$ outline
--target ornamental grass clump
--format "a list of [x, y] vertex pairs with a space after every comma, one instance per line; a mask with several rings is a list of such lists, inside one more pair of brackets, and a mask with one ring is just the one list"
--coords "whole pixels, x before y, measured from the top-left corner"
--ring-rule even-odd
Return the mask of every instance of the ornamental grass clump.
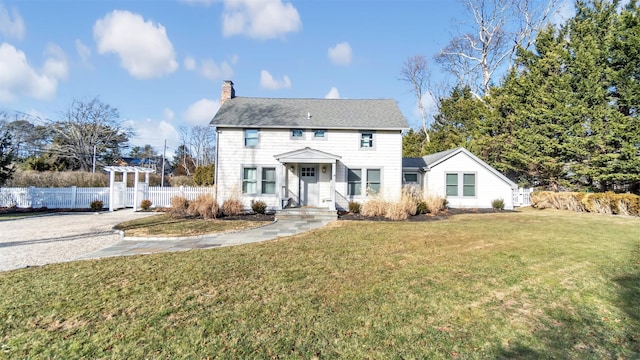
[[228, 216], [236, 216], [241, 214], [243, 210], [243, 204], [237, 197], [233, 196], [224, 201], [222, 205], [222, 211], [223, 215]]
[[563, 192], [537, 191], [531, 194], [531, 206], [535, 208], [542, 209], [549, 208], [563, 210], [570, 210], [578, 212], [588, 212], [604, 214], [617, 214], [631, 216], [640, 216], [640, 196], [632, 194], [617, 194], [612, 192], [596, 193], [574, 192]]
[[170, 199], [171, 205], [169, 212], [170, 217], [176, 219], [185, 218], [189, 216], [189, 201], [183, 196], [175, 196]]
[[436, 215], [445, 209], [446, 205], [446, 200], [444, 197], [431, 193], [427, 193], [422, 200], [423, 201], [427, 211], [429, 213]]
[[374, 197], [366, 202], [361, 206], [360, 212], [363, 216], [370, 217], [385, 216], [389, 203], [378, 197]]
[[200, 217], [206, 220], [212, 219], [216, 219], [219, 214], [219, 207], [215, 198], [210, 194], [204, 194], [198, 196], [195, 200], [191, 201], [188, 206], [188, 211], [189, 215], [193, 216]]

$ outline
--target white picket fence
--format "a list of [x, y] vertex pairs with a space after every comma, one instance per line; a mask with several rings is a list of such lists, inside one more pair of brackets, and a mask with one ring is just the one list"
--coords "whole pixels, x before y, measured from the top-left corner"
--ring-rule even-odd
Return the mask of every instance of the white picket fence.
[[518, 188], [518, 190], [514, 191], [513, 194], [513, 202], [515, 207], [529, 206], [531, 205], [530, 196], [533, 191], [534, 193], [534, 188]]
[[[60, 188], [38, 188], [34, 187], [22, 188], [0, 188], [0, 207], [37, 208], [75, 209], [90, 208], [90, 203], [95, 200], [103, 201], [103, 208], [109, 208], [109, 199], [110, 191], [109, 187], [91, 188], [74, 187]], [[180, 196], [193, 200], [203, 194], [215, 194], [215, 187], [191, 187], [187, 186], [173, 187], [157, 187], [148, 187], [146, 192], [139, 200], [147, 199], [152, 201], [152, 207], [170, 207], [171, 197]], [[127, 207], [133, 207], [134, 187], [126, 189], [125, 201]]]

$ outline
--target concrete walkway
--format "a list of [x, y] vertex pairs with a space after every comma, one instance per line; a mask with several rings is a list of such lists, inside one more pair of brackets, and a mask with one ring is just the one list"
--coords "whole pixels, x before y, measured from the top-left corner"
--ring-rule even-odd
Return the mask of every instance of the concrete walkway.
[[303, 219], [299, 220], [287, 219], [281, 219], [262, 227], [236, 232], [189, 237], [175, 238], [126, 238], [108, 247], [77, 257], [76, 260], [82, 260], [118, 256], [124, 256], [165, 252], [187, 251], [193, 249], [203, 249], [238, 245], [269, 240], [284, 236], [299, 234], [328, 224], [332, 220]]

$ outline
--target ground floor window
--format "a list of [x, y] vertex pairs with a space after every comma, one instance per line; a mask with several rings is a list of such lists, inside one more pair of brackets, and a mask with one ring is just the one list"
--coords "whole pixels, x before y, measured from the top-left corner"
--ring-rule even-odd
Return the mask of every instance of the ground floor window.
[[257, 169], [254, 167], [245, 167], [243, 170], [243, 181], [242, 190], [243, 194], [257, 194]]
[[370, 194], [377, 194], [380, 192], [381, 180], [381, 173], [380, 169], [367, 169], [367, 193]]
[[262, 194], [276, 194], [276, 168], [262, 168]]
[[361, 180], [362, 169], [348, 169], [348, 185], [347, 194], [353, 196], [361, 195], [361, 184], [362, 184]]
[[244, 166], [242, 172], [243, 176], [242, 183], [242, 194], [276, 194], [276, 167]]
[[418, 178], [418, 174], [416, 173], [405, 173], [404, 172], [403, 177], [404, 184], [417, 184], [419, 183]]
[[[446, 173], [446, 195], [454, 197], [456, 196], [460, 196], [460, 194], [465, 197], [472, 197], [476, 196], [476, 174], [472, 173]], [[462, 181], [460, 184], [460, 179]]]
[[371, 169], [351, 168], [347, 170], [347, 195], [352, 196], [366, 195], [362, 193], [363, 185], [367, 195], [368, 194], [376, 194], [380, 192], [381, 188], [381, 169]]

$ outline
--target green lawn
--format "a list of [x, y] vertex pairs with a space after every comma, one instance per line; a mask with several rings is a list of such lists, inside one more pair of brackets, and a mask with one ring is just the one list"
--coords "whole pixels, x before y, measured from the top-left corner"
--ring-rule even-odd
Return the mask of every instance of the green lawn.
[[362, 222], [339, 221], [311, 233], [269, 242], [228, 248], [67, 263], [0, 273], [0, 358], [209, 358], [440, 358], [603, 359], [640, 357], [640, 219], [545, 210], [528, 210], [518, 213], [458, 215], [446, 220], [422, 223]]

